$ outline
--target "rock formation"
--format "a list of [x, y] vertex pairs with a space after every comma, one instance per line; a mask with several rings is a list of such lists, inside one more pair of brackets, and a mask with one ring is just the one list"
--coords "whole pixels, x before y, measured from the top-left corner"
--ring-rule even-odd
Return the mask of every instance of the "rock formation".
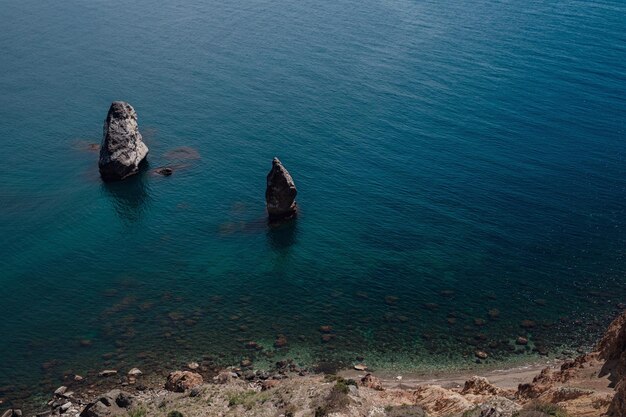
[[605, 371], [612, 373], [612, 378], [616, 381], [626, 378], [626, 312], [624, 312], [614, 320], [609, 326], [605, 334], [596, 347], [599, 358], [606, 361]]
[[100, 149], [99, 166], [101, 177], [106, 181], [123, 179], [138, 172], [139, 165], [148, 153], [148, 148], [143, 142], [138, 129], [136, 112], [130, 104], [121, 101], [117, 101], [112, 103], [107, 115], [104, 125], [103, 141]]
[[626, 379], [619, 382], [616, 388], [616, 392], [609, 406], [608, 410], [607, 415], [614, 417], [626, 417]]
[[267, 209], [270, 220], [288, 219], [296, 215], [297, 207], [295, 200], [297, 192], [294, 182], [290, 174], [284, 167], [278, 158], [274, 158], [272, 164], [272, 168], [267, 176], [266, 201]]
[[610, 374], [609, 378], [615, 386], [616, 392], [609, 407], [608, 415], [615, 417], [626, 417], [626, 312], [624, 312], [612, 322], [604, 336], [598, 344], [596, 348], [599, 357], [606, 361], [601, 371], [601, 374]]

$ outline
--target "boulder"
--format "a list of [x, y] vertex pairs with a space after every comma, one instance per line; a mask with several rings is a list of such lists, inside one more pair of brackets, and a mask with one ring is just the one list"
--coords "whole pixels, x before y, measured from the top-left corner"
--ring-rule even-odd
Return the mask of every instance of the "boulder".
[[297, 192], [294, 182], [290, 174], [284, 167], [278, 158], [274, 158], [272, 164], [272, 168], [267, 176], [266, 201], [267, 210], [270, 220], [278, 220], [291, 218], [295, 216], [297, 211], [297, 206], [295, 200]]
[[183, 392], [187, 390], [200, 385], [203, 383], [203, 379], [200, 374], [188, 371], [174, 371], [168, 375], [167, 381], [165, 385], [165, 389], [170, 391], [177, 392]]
[[130, 104], [121, 101], [117, 101], [112, 103], [104, 123], [104, 132], [99, 159], [99, 171], [104, 181], [120, 180], [138, 172], [139, 165], [148, 153], [148, 149], [142, 140], [142, 137], [138, 129], [136, 112]]
[[115, 389], [105, 394], [96, 401], [88, 404], [79, 415], [81, 417], [104, 417], [125, 415], [125, 410], [133, 405], [134, 397], [128, 393], [117, 389]]
[[380, 379], [374, 376], [370, 373], [367, 373], [361, 380], [361, 385], [372, 389], [381, 391], [384, 390], [384, 389], [380, 380]]

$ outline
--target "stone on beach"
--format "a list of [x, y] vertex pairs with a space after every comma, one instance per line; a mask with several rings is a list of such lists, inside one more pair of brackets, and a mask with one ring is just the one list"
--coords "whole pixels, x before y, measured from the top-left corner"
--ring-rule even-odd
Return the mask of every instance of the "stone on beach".
[[274, 158], [272, 164], [272, 168], [267, 176], [266, 201], [267, 210], [270, 220], [278, 220], [291, 218], [296, 215], [297, 207], [295, 200], [297, 192], [294, 182], [290, 174], [284, 167], [278, 158]]
[[138, 172], [139, 165], [148, 153], [148, 148], [144, 143], [138, 129], [137, 120], [137, 113], [131, 105], [122, 101], [117, 101], [112, 103], [107, 115], [104, 125], [104, 135], [99, 158], [99, 170], [102, 178], [106, 181], [123, 179]]
[[97, 374], [101, 377], [107, 377], [112, 376], [117, 374], [117, 370], [104, 370]]
[[102, 417], [126, 415], [125, 409], [130, 407], [134, 401], [134, 397], [128, 393], [117, 389], [115, 389], [105, 394], [97, 400], [88, 404], [79, 415], [81, 417]]
[[200, 374], [188, 371], [174, 371], [168, 375], [166, 384], [165, 385], [165, 389], [169, 391], [178, 392], [183, 392], [194, 387], [203, 384], [203, 379]]

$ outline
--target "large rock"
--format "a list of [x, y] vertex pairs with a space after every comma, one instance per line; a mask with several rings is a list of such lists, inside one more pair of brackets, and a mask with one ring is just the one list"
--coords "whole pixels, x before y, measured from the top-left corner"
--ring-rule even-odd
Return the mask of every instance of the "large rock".
[[187, 390], [200, 385], [203, 383], [203, 379], [200, 374], [188, 371], [175, 371], [170, 373], [168, 377], [166, 382], [165, 389], [170, 391], [177, 392], [183, 392]]
[[104, 134], [99, 157], [99, 168], [101, 176], [104, 180], [120, 180], [138, 172], [139, 165], [148, 153], [148, 147], [142, 142], [142, 137], [138, 129], [136, 112], [130, 104], [120, 101], [112, 102], [104, 124]]
[[267, 209], [270, 220], [274, 220], [287, 219], [295, 216], [297, 209], [295, 199], [297, 192], [294, 182], [290, 174], [284, 167], [278, 158], [274, 158], [272, 164], [272, 168], [267, 176], [266, 201]]

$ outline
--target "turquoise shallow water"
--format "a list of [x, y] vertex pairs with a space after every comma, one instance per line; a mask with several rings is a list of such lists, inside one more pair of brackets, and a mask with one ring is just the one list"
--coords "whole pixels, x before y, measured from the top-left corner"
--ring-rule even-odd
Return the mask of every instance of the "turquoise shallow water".
[[[56, 385], [65, 372], [85, 373], [95, 368], [180, 364], [209, 354], [228, 364], [250, 355], [260, 362], [293, 355], [304, 365], [328, 361], [349, 364], [361, 355], [372, 366], [413, 370], [472, 364], [477, 347], [490, 353], [489, 362], [511, 360], [511, 340], [523, 334], [539, 349], [558, 353], [563, 345], [589, 345], [626, 298], [625, 258], [626, 194], [626, 5], [620, 1], [375, 1], [291, 2], [279, 0], [201, 1], [0, 1], [0, 236], [0, 315], [0, 398], [13, 399], [24, 387], [35, 393]], [[150, 149], [148, 168], [140, 176], [118, 184], [102, 184], [97, 173], [97, 153], [87, 148], [101, 139], [102, 123], [111, 100], [128, 100], [138, 111], [140, 128]], [[296, 181], [301, 214], [295, 223], [271, 230], [264, 221], [264, 187], [272, 156], [279, 156]], [[288, 346], [269, 357], [245, 349], [245, 342], [254, 340], [270, 352], [279, 334], [287, 337]], [[150, 169], [168, 163], [179, 168], [169, 179], [151, 175]], [[332, 325], [334, 339], [322, 344], [319, 326]], [[535, 322], [531, 330], [519, 327], [523, 319]], [[531, 361], [536, 353], [524, 350], [521, 355]]]

